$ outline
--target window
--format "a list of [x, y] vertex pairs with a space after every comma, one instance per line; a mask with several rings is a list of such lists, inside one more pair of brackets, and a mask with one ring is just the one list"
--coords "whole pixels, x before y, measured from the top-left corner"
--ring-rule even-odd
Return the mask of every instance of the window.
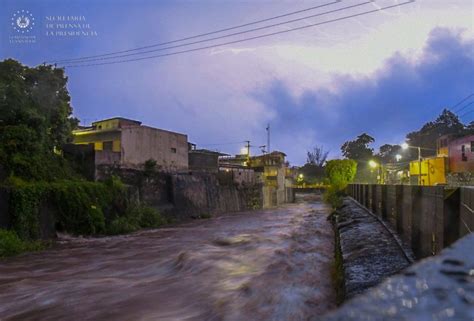
[[113, 142], [111, 141], [104, 141], [103, 144], [103, 150], [106, 151], [112, 151], [113, 149]]
[[461, 150], [462, 154], [462, 158], [460, 159], [463, 161], [467, 161], [467, 157], [465, 151], [465, 145], [462, 145]]
[[173, 153], [177, 153], [177, 149], [175, 148], [171, 148], [171, 152]]
[[470, 149], [471, 153], [474, 153], [474, 141], [471, 141], [471, 145]]

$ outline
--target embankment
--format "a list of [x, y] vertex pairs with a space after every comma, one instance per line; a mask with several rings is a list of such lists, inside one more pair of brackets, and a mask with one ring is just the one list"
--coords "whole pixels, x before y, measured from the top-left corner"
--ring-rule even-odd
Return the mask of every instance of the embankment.
[[342, 289], [338, 289], [343, 292], [346, 300], [379, 283], [386, 277], [394, 274], [407, 267], [412, 260], [412, 256], [407, 249], [402, 247], [389, 230], [375, 217], [352, 200], [346, 197], [342, 207], [335, 212], [331, 216], [339, 247], [336, 251], [339, 263], [338, 267], [339, 273], [342, 273], [343, 280]]

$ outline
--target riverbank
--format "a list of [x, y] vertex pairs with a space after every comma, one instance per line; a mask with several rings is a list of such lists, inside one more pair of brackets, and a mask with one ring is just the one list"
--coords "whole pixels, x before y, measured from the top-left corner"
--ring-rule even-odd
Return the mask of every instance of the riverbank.
[[339, 290], [344, 299], [349, 299], [371, 287], [375, 286], [385, 278], [394, 274], [409, 266], [414, 259], [407, 256], [407, 249], [401, 248], [399, 243], [379, 220], [349, 198], [345, 198], [342, 207], [335, 211], [331, 216], [339, 246], [336, 250], [336, 259], [339, 279], [343, 279], [342, 285]]

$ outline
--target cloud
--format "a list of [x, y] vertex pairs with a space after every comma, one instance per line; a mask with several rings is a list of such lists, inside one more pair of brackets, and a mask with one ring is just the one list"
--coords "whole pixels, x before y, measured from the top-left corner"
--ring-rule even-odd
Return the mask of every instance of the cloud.
[[[244, 144], [206, 145], [250, 140], [253, 146], [266, 144], [266, 126], [270, 121], [272, 129], [272, 147], [286, 152], [290, 161], [297, 164], [304, 162], [306, 151], [316, 144], [323, 144], [337, 157], [341, 143], [365, 131], [375, 136], [378, 143], [401, 141], [406, 132], [417, 128], [424, 122], [434, 117], [444, 104], [454, 103], [469, 92], [468, 83], [472, 74], [472, 50], [472, 31], [454, 32], [453, 27], [472, 28], [471, 5], [463, 0], [453, 0], [448, 4], [441, 0], [420, 1], [382, 15], [375, 14], [293, 33], [225, 47], [134, 63], [67, 70], [70, 80], [69, 86], [77, 115], [87, 121], [118, 115], [142, 120], [146, 124], [189, 134], [191, 141], [203, 147], [216, 148], [224, 152], [237, 153]], [[199, 33], [294, 10], [295, 3], [240, 4], [215, 2], [205, 5], [195, 3], [140, 6], [132, 9], [122, 4], [122, 12], [114, 6], [115, 21], [121, 17], [125, 24], [113, 25], [114, 30], [99, 48], [82, 48], [74, 55], [86, 55], [148, 44], [154, 42], [167, 41], [189, 35], [191, 30]], [[430, 33], [434, 26], [447, 26], [452, 29], [437, 29]], [[390, 5], [397, 0], [379, 0]], [[96, 15], [106, 17], [110, 10]], [[304, 2], [297, 2], [300, 8], [307, 6]]]
[[[339, 155], [339, 147], [345, 141], [365, 132], [375, 137], [378, 146], [387, 143], [400, 143], [404, 138], [405, 134], [420, 127], [425, 122], [432, 119], [440, 113], [441, 109], [455, 103], [463, 97], [474, 91], [474, 39], [464, 39], [461, 31], [455, 31], [444, 28], [435, 28], [431, 33], [419, 57], [415, 59], [406, 54], [396, 53], [384, 62], [383, 66], [371, 74], [363, 76], [355, 76], [348, 74], [338, 74], [333, 76], [331, 90], [325, 86], [305, 91], [299, 96], [295, 96], [284, 82], [275, 79], [269, 87], [254, 93], [254, 98], [272, 110], [276, 141], [281, 140], [283, 146], [293, 157], [293, 161], [300, 162], [304, 161], [304, 151], [311, 148], [311, 144], [322, 144], [329, 148], [333, 157]], [[294, 137], [289, 142], [287, 137]]]

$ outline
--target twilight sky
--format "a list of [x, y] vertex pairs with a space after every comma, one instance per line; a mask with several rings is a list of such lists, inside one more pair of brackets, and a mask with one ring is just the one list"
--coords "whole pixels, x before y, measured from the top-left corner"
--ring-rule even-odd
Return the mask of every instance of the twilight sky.
[[[148, 125], [189, 134], [189, 140], [201, 147], [236, 154], [248, 138], [255, 147], [266, 143], [266, 123], [272, 126], [272, 148], [286, 152], [291, 164], [304, 164], [306, 151], [316, 145], [322, 145], [331, 151], [331, 157], [338, 157], [343, 142], [365, 131], [376, 138], [375, 147], [387, 143], [401, 143], [408, 132], [419, 128], [423, 123], [436, 117], [443, 107], [450, 107], [474, 91], [474, 5], [472, 0], [418, 0], [411, 4], [380, 12], [266, 38], [184, 54], [120, 64], [73, 68], [66, 67], [75, 115], [85, 124], [108, 117], [119, 116], [140, 120]], [[335, 0], [289, 1], [192, 0], [185, 1], [113, 0], [0, 0], [0, 59], [13, 58], [31, 66], [47, 61], [93, 55], [145, 46], [254, 21], [330, 2]], [[227, 41], [324, 21], [403, 2], [405, 0], [377, 0], [372, 3], [345, 11], [308, 19], [291, 24], [222, 40]], [[75, 22], [90, 25], [96, 36], [64, 36], [57, 33], [57, 24], [50, 30], [46, 25], [59, 16], [85, 17], [85, 21]], [[36, 20], [29, 34], [35, 37], [35, 43], [17, 43], [19, 34], [11, 25], [13, 15], [19, 10], [28, 10]], [[360, 3], [367, 0], [343, 0], [337, 4], [260, 24], [257, 27]], [[466, 123], [474, 120], [474, 111], [461, 118]], [[216, 41], [202, 44], [207, 45], [220, 43]], [[174, 49], [181, 50], [197, 46]]]

